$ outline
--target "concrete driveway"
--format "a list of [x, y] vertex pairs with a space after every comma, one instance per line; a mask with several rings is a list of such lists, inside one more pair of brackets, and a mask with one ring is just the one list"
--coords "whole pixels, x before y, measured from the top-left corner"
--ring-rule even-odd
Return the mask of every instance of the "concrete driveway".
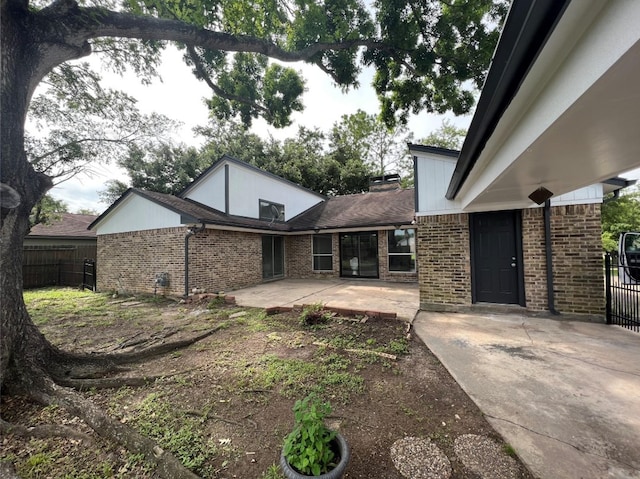
[[517, 452], [533, 474], [541, 479], [584, 478], [640, 478], [640, 334], [614, 326], [511, 315], [476, 315], [420, 312], [414, 323], [415, 331], [484, 413], [493, 426]]
[[419, 307], [419, 291], [417, 283], [395, 283], [367, 280], [307, 280], [285, 279], [233, 291], [228, 294], [235, 296], [236, 303], [242, 306], [260, 307], [289, 306], [296, 304], [307, 304], [322, 303], [328, 306], [367, 311], [377, 311], [397, 314], [398, 318], [408, 321], [413, 320]]

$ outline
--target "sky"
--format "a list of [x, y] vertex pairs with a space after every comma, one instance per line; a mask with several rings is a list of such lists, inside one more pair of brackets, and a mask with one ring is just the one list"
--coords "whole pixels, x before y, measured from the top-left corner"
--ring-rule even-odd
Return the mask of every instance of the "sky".
[[[125, 91], [138, 100], [138, 107], [144, 113], [158, 112], [183, 123], [182, 129], [175, 132], [175, 140], [191, 146], [198, 146], [203, 140], [193, 134], [192, 127], [208, 124], [208, 110], [203, 99], [210, 97], [210, 90], [203, 82], [199, 82], [183, 62], [177, 49], [171, 47], [165, 52], [160, 73], [162, 81], [156, 81], [151, 85], [142, 85], [134, 75], [124, 77], [102, 72], [105, 85]], [[317, 127], [326, 132], [344, 115], [354, 113], [359, 109], [375, 115], [378, 111], [378, 101], [370, 84], [373, 75], [372, 71], [364, 71], [360, 78], [360, 88], [344, 94], [328, 76], [316, 68], [301, 63], [291, 65], [301, 71], [306, 81], [306, 90], [303, 99], [306, 110], [292, 114], [293, 125], [283, 129], [268, 127], [264, 121], [255, 121], [252, 130], [263, 137], [271, 135], [280, 140], [296, 135], [299, 126]], [[118, 179], [128, 184], [128, 178], [122, 170], [112, 163], [107, 162], [92, 166], [92, 175], [81, 174], [54, 187], [50, 193], [54, 198], [65, 201], [72, 213], [86, 208], [101, 214], [109, 205], [99, 202], [98, 192], [106, 188], [105, 183], [111, 179]], [[468, 128], [472, 116], [439, 115], [424, 113], [410, 117], [408, 126], [417, 141], [440, 127], [445, 118], [460, 128]], [[620, 175], [626, 178], [640, 179], [640, 169]]]
[[[205, 126], [208, 122], [208, 110], [203, 99], [210, 97], [210, 89], [202, 82], [196, 80], [190, 70], [183, 62], [177, 49], [171, 47], [165, 52], [160, 70], [161, 81], [156, 81], [151, 85], [142, 85], [134, 75], [122, 77], [102, 71], [104, 85], [125, 91], [138, 100], [138, 107], [144, 113], [158, 112], [183, 123], [183, 127], [175, 134], [175, 140], [191, 146], [198, 146], [203, 140], [193, 134], [192, 128], [199, 125]], [[292, 115], [293, 125], [283, 129], [270, 128], [263, 120], [255, 121], [251, 130], [266, 138], [269, 134], [280, 140], [296, 135], [299, 126], [317, 127], [326, 132], [344, 115], [354, 113], [359, 109], [376, 115], [378, 111], [378, 100], [370, 84], [373, 76], [372, 70], [362, 72], [359, 89], [344, 93], [334, 85], [331, 79], [317, 68], [300, 63], [288, 65], [302, 72], [306, 82], [306, 91], [303, 98], [305, 109]], [[115, 165], [107, 163], [93, 166], [94, 173], [90, 176], [82, 174], [51, 189], [51, 195], [66, 202], [71, 213], [82, 209], [91, 209], [101, 214], [109, 205], [99, 202], [98, 191], [105, 189], [105, 182], [112, 178], [128, 182], [125, 173]], [[472, 116], [457, 117], [449, 115], [422, 114], [410, 117], [408, 126], [416, 139], [424, 137], [441, 126], [445, 117], [461, 128], [467, 128]]]

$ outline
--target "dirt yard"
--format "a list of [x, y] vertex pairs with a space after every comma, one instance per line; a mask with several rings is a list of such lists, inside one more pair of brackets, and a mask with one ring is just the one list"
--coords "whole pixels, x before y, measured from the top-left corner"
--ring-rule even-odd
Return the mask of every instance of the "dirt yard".
[[[314, 325], [301, 325], [300, 311], [267, 316], [263, 310], [235, 307], [218, 301], [184, 304], [153, 297], [113, 298], [107, 295], [65, 290], [28, 291], [24, 297], [35, 322], [53, 343], [64, 349], [78, 351], [126, 351], [216, 328], [212, 335], [187, 348], [142, 363], [117, 377], [148, 377], [147, 385], [83, 391], [86, 396], [123, 422], [157, 441], [160, 447], [171, 451], [198, 475], [207, 478], [279, 478], [278, 462], [283, 440], [293, 425], [292, 404], [314, 390], [334, 407], [329, 423], [346, 437], [352, 452], [346, 478], [402, 478], [389, 454], [393, 443], [406, 437], [430, 438], [450, 459], [453, 478], [480, 478], [460, 461], [454, 449], [455, 438], [471, 433], [503, 442], [439, 362], [420, 341], [406, 336], [406, 325], [400, 321], [334, 317]], [[41, 436], [4, 434], [0, 461], [11, 461], [22, 478], [151, 478], [156, 476], [143, 458], [129, 453], [120, 446], [105, 442], [83, 423], [56, 407], [43, 408], [17, 397], [2, 397], [0, 417], [15, 426], [65, 425], [63, 437], [51, 437], [43, 427], [31, 430]], [[531, 478], [519, 462], [514, 477]], [[502, 446], [505, 457], [514, 452], [506, 443]]]

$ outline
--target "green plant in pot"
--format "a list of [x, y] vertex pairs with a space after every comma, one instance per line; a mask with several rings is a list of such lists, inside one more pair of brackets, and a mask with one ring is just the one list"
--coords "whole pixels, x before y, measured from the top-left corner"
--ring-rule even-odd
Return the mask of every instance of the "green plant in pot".
[[338, 479], [342, 477], [346, 468], [350, 454], [347, 443], [341, 435], [327, 428], [324, 422], [324, 418], [331, 413], [331, 405], [327, 402], [321, 402], [314, 393], [301, 400], [296, 401], [294, 408], [295, 426], [293, 430], [285, 439], [280, 462], [284, 475], [290, 479], [299, 479], [307, 477], [318, 477], [324, 479]]

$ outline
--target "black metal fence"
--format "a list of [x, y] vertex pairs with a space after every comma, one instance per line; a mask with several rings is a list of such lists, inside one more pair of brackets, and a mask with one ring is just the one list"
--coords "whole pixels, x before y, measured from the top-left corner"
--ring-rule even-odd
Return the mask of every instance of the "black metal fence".
[[612, 264], [612, 259], [610, 255], [605, 255], [605, 262], [606, 306], [606, 316], [607, 324], [612, 324], [619, 325], [640, 333], [640, 282], [633, 279], [637, 274], [636, 268], [632, 268]]
[[96, 290], [96, 264], [95, 260], [89, 259], [85, 259], [83, 265], [83, 270], [82, 289], [90, 289], [95, 292]]

